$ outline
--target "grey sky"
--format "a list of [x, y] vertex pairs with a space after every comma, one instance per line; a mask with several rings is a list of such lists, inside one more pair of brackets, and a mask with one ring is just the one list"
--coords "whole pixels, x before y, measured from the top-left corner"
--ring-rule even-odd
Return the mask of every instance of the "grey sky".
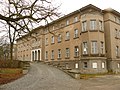
[[100, 9], [113, 8], [113, 9], [118, 11], [119, 13], [120, 11], [120, 0], [56, 0], [56, 2], [62, 3], [61, 7], [60, 7], [63, 14], [67, 14], [74, 11], [79, 9], [89, 4], [92, 4], [100, 8]]

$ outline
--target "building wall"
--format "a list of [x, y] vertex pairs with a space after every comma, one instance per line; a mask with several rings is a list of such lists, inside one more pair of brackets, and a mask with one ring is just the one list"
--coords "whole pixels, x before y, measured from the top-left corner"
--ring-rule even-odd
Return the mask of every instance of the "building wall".
[[[27, 60], [32, 61], [39, 60], [58, 66], [62, 67], [66, 69], [75, 69], [80, 70], [81, 73], [104, 73], [108, 71], [106, 70], [112, 70], [115, 72], [120, 72], [120, 22], [120, 18], [119, 20], [120, 14], [117, 13], [112, 11], [102, 10], [92, 5], [87, 5], [89, 6], [84, 7], [81, 9], [71, 13], [57, 20], [52, 22], [48, 25], [35, 29], [32, 34], [37, 38], [33, 38], [28, 36], [25, 37], [29, 38], [29, 41], [23, 41], [24, 38], [18, 39], [17, 42], [17, 49], [18, 51], [17, 56], [19, 60]], [[37, 54], [39, 50], [40, 51], [40, 55], [39, 59], [34, 57], [34, 55], [37, 51]], [[116, 48], [118, 49], [117, 53], [118, 55], [116, 57]], [[116, 34], [116, 30], [117, 28], [117, 32]], [[74, 33], [76, 32], [77, 34]]]

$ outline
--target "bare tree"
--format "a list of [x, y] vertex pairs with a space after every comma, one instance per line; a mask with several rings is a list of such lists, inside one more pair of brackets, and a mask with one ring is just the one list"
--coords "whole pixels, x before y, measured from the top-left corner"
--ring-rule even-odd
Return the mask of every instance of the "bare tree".
[[41, 25], [40, 23], [44, 21], [53, 20], [55, 16], [56, 17], [57, 17], [61, 14], [58, 13], [58, 7], [54, 7], [52, 4], [52, 0], [3, 0], [1, 1], [0, 2], [1, 7], [0, 14], [0, 21], [4, 26], [6, 28], [5, 32], [7, 29], [7, 34], [6, 38], [8, 36], [10, 43], [10, 54], [11, 60], [13, 60], [12, 56], [13, 46], [14, 42], [16, 39], [16, 38], [20, 37], [26, 33], [30, 33], [33, 28], [35, 28], [35, 26], [39, 26]]

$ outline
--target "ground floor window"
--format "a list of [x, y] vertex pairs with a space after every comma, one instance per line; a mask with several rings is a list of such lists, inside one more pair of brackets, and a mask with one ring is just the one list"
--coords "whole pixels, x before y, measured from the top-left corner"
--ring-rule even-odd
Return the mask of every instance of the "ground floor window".
[[95, 69], [97, 68], [97, 63], [95, 62], [93, 63], [92, 64], [92, 68]]
[[88, 68], [88, 63], [86, 62], [83, 63], [83, 68]]
[[102, 62], [102, 67], [104, 70], [105, 66], [105, 62]]
[[120, 67], [120, 63], [119, 62], [117, 66], [118, 66], [119, 69]]
[[78, 67], [78, 63], [76, 63], [75, 66], [76, 70]]

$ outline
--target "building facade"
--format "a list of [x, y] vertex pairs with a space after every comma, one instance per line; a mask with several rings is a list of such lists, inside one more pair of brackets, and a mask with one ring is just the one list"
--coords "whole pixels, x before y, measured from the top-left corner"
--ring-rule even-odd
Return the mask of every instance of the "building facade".
[[32, 36], [30, 36], [26, 35], [18, 39], [17, 40], [17, 59], [20, 60], [35, 61], [37, 60], [42, 61], [68, 69], [76, 69], [80, 71], [82, 73], [104, 73], [108, 71], [119, 72], [120, 72], [120, 20], [120, 13], [114, 10], [109, 8], [109, 9], [102, 10], [99, 8], [91, 4], [84, 7], [54, 21], [45, 26], [41, 26], [33, 30], [32, 31]]

